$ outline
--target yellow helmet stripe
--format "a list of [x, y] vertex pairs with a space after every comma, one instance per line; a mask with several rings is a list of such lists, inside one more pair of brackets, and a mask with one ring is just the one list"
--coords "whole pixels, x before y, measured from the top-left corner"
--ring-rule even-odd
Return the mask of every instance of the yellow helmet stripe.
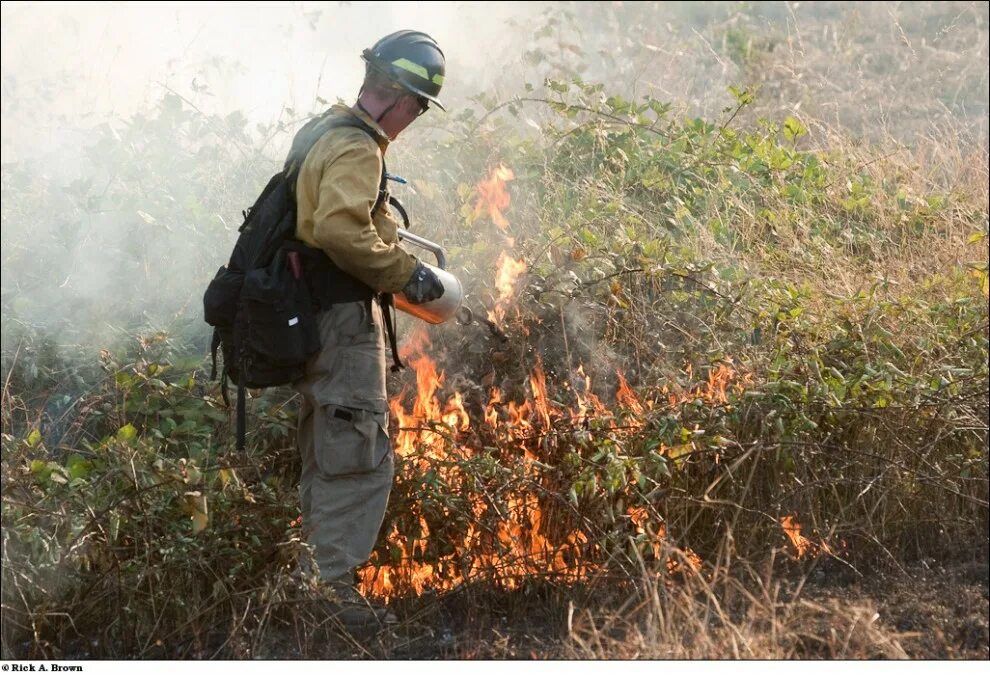
[[392, 62], [392, 65], [401, 68], [419, 76], [427, 80], [431, 80], [426, 68], [405, 58], [401, 58]]
[[432, 78], [432, 82], [438, 85], [438, 86], [442, 86], [444, 82], [444, 76], [439, 74], [435, 74]]

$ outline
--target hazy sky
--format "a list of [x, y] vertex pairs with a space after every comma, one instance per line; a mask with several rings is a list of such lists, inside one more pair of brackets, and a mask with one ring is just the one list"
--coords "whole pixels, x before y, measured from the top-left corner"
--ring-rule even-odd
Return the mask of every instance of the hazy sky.
[[145, 108], [148, 101], [161, 98], [166, 86], [193, 98], [205, 111], [224, 114], [237, 109], [255, 121], [267, 122], [277, 117], [282, 106], [311, 111], [317, 95], [332, 102], [337, 96], [349, 98], [357, 92], [363, 72], [360, 52], [386, 33], [405, 28], [421, 29], [436, 37], [454, 66], [445, 95], [454, 98], [484, 83], [480, 79], [496, 73], [500, 54], [513, 34], [504, 21], [512, 16], [522, 22], [541, 8], [539, 3], [408, 2], [396, 3], [233, 2], [215, 3], [3, 3], [2, 12], [3, 149], [6, 161], [39, 144], [47, 146], [57, 140], [57, 129], [72, 125], [71, 117], [79, 117], [84, 124], [109, 113], [124, 116]]

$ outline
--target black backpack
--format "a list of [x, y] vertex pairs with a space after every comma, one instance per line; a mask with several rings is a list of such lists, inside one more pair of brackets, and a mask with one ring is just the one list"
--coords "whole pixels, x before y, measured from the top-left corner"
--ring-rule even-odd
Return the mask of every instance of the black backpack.
[[[283, 169], [272, 177], [252, 207], [244, 212], [244, 222], [228, 263], [220, 268], [204, 294], [204, 318], [214, 329], [211, 348], [213, 361], [211, 379], [217, 377], [216, 350], [221, 349], [223, 360], [221, 387], [224, 399], [228, 403], [227, 380], [237, 384], [237, 449], [242, 452], [245, 442], [245, 389], [286, 385], [304, 377], [307, 360], [321, 348], [315, 314], [320, 305], [310, 291], [305, 267], [318, 268], [314, 263], [331, 264], [324, 254], [295, 240], [297, 216], [295, 186], [299, 168], [313, 145], [331, 128], [357, 127], [374, 137], [374, 131], [354, 116], [331, 115], [329, 111], [305, 124], [296, 135]], [[384, 164], [375, 212], [386, 195]]]

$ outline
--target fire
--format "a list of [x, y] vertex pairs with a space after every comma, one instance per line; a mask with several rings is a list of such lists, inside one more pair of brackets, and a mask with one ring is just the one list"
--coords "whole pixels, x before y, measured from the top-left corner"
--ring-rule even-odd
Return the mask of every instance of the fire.
[[796, 550], [798, 560], [808, 554], [815, 556], [825, 553], [831, 554], [831, 550], [824, 541], [817, 544], [801, 534], [801, 525], [797, 521], [795, 516], [789, 515], [781, 517], [780, 522], [784, 532]]
[[575, 372], [574, 387], [577, 405], [572, 415], [572, 420], [577, 423], [582, 423], [590, 417], [595, 416], [603, 416], [608, 413], [608, 409], [592, 391], [591, 378], [585, 374], [583, 365], [579, 365]]
[[492, 170], [488, 178], [479, 182], [476, 186], [476, 194], [477, 200], [475, 204], [474, 217], [477, 218], [485, 212], [503, 232], [509, 224], [502, 211], [510, 205], [510, 196], [506, 188], [506, 182], [514, 179], [514, 172], [502, 164]]
[[[571, 408], [549, 397], [547, 373], [539, 358], [530, 373], [524, 401], [508, 400], [501, 388], [491, 386], [476, 418], [459, 390], [445, 396], [446, 378], [425, 351], [429, 345], [424, 332], [416, 331], [401, 352], [416, 374], [416, 391], [404, 390], [389, 403], [398, 431], [393, 443], [408, 476], [438, 475], [455, 494], [467, 495], [467, 512], [459, 515], [465, 525], [454, 534], [430, 527], [426, 515], [414, 511], [409, 515], [418, 526], [418, 536], [403, 535], [395, 526], [386, 535], [390, 558], [373, 558], [359, 573], [362, 592], [387, 599], [401, 593], [423, 594], [426, 590], [449, 591], [470, 580], [485, 579], [508, 589], [518, 588], [525, 578], [538, 576], [568, 582], [581, 581], [602, 570], [601, 553], [580, 529], [566, 529], [540, 485], [541, 441], [556, 431], [586, 423], [590, 417], [615, 418], [593, 389], [590, 376], [578, 365], [571, 378]], [[727, 390], [738, 385], [736, 372], [724, 366], [714, 370], [698, 384], [676, 396], [662, 388], [654, 398], [641, 398], [620, 371], [614, 400], [624, 410], [644, 415], [667, 397], [686, 400], [724, 401]], [[492, 449], [499, 448], [502, 463], [518, 463], [525, 478], [513, 491], [494, 496], [472, 487], [456, 462]], [[668, 573], [701, 569], [702, 561], [692, 550], [669, 547], [665, 523], [650, 519], [648, 508], [637, 507], [627, 510], [629, 521], [657, 560], [665, 559]], [[800, 536], [800, 527], [791, 516], [782, 520], [786, 532], [801, 554], [809, 550], [828, 550]], [[623, 425], [612, 430], [617, 434], [634, 433], [636, 426]], [[441, 542], [449, 552], [439, 556], [434, 548]], [[660, 453], [669, 453], [672, 449], [661, 447]]]
[[[453, 552], [428, 562], [423, 561], [430, 542], [446, 534], [431, 531], [425, 517], [418, 515], [419, 537], [413, 539], [403, 535], [395, 527], [386, 535], [393, 558], [387, 562], [374, 558], [359, 573], [362, 592], [387, 599], [402, 591], [422, 594], [428, 587], [442, 592], [474, 578], [490, 579], [506, 588], [517, 588], [524, 578], [540, 575], [571, 581], [587, 578], [597, 567], [589, 554], [587, 536], [579, 530], [562, 531], [535, 491], [522, 487], [495, 500], [482, 494], [470, 496], [470, 524], [453, 546]], [[503, 461], [520, 460], [533, 485], [538, 483], [534, 438], [538, 432], [548, 432], [563, 415], [547, 396], [546, 374], [539, 362], [529, 377], [529, 395], [523, 403], [503, 402], [504, 393], [494, 386], [480, 420], [473, 420], [459, 391], [442, 398], [445, 378], [429, 355], [407, 352], [406, 360], [416, 372], [417, 392], [413, 398], [407, 389], [389, 403], [399, 429], [395, 442], [396, 450], [412, 472], [438, 472], [454, 490], [467, 495], [471, 489], [453, 461], [477, 452], [464, 444], [484, 438], [504, 449]], [[492, 529], [478, 527], [486, 515], [497, 524]], [[417, 335], [413, 346], [424, 346]], [[410, 397], [412, 405], [403, 404]]]
[[470, 418], [467, 412], [464, 408], [461, 396], [459, 392], [455, 392], [446, 405], [442, 418], [443, 422], [448, 426], [462, 432], [467, 431], [470, 427]]
[[[400, 593], [444, 592], [479, 578], [509, 589], [518, 588], [526, 578], [540, 576], [573, 583], [603, 571], [603, 554], [581, 529], [570, 526], [555, 486], [546, 484], [545, 455], [554, 435], [596, 420], [614, 420], [618, 418], [595, 392], [590, 375], [579, 365], [566, 377], [558, 377], [565, 402], [550, 396], [547, 373], [539, 357], [529, 375], [526, 390], [512, 397], [495, 385], [484, 394], [488, 402], [452, 390], [428, 352], [429, 340], [425, 327], [419, 328], [405, 342], [399, 353], [415, 373], [415, 392], [409, 385], [388, 403], [396, 431], [393, 442], [404, 477], [417, 482], [441, 481], [455, 499], [449, 504], [413, 504], [407, 507], [401, 530], [397, 523], [385, 534], [387, 555], [380, 559], [376, 553], [358, 573], [362, 592], [388, 600]], [[664, 405], [699, 399], [711, 404], [727, 404], [729, 394], [747, 381], [727, 364], [721, 364], [698, 383], [674, 394], [665, 387], [650, 396], [634, 391], [620, 371], [615, 396], [616, 407], [637, 418], [604, 428], [604, 433], [631, 434], [643, 423], [639, 418]], [[673, 549], [666, 544], [666, 525], [650, 520], [648, 509], [640, 507], [627, 513], [638, 535], [642, 535], [658, 561], [664, 555], [668, 571], [701, 568], [701, 559], [689, 549]], [[490, 494], [463, 470], [462, 460], [485, 456], [494, 451], [503, 465], [516, 465], [521, 478], [513, 487]], [[502, 253], [495, 282], [500, 296], [489, 318], [502, 319], [526, 264]], [[673, 449], [661, 447], [658, 452], [669, 455]]]
[[542, 367], [542, 363], [538, 360], [537, 364], [529, 378], [536, 410], [542, 423], [543, 428], [547, 430], [551, 429], [551, 420], [549, 407], [546, 390], [546, 378]]
[[489, 402], [486, 407], [484, 415], [484, 419], [485, 423], [488, 427], [493, 429], [497, 427], [499, 418], [498, 411], [502, 402], [502, 391], [497, 387], [493, 387], [491, 391]]
[[629, 386], [628, 383], [622, 373], [617, 371], [616, 373], [619, 380], [619, 386], [616, 395], [616, 400], [628, 410], [636, 414], [643, 414], [644, 408], [636, 395]]
[[[475, 188], [476, 200], [474, 210], [475, 219], [485, 212], [503, 233], [507, 230], [509, 223], [502, 211], [510, 204], [510, 196], [506, 188], [506, 182], [515, 178], [512, 169], [501, 165], [491, 170], [489, 177], [479, 182]], [[502, 251], [499, 256], [496, 265], [495, 286], [498, 292], [494, 308], [488, 312], [488, 320], [497, 324], [504, 319], [506, 307], [512, 301], [516, 285], [520, 277], [527, 269], [526, 263], [521, 259], [517, 259]], [[508, 249], [513, 249], [516, 240], [506, 234], [504, 242]]]
[[495, 286], [499, 294], [494, 309], [488, 313], [488, 318], [495, 323], [499, 323], [504, 319], [506, 308], [512, 301], [517, 281], [527, 268], [526, 263], [522, 260], [517, 260], [509, 256], [503, 251], [498, 258]]

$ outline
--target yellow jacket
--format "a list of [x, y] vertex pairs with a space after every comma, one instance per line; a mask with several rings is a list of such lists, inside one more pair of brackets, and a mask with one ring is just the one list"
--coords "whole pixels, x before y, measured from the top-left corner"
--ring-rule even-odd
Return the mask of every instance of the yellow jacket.
[[311, 149], [300, 168], [296, 185], [297, 219], [296, 238], [309, 246], [320, 249], [343, 271], [379, 292], [399, 292], [410, 279], [416, 264], [416, 258], [398, 246], [397, 225], [386, 204], [381, 205], [373, 220], [370, 214], [377, 198], [384, 154], [388, 144], [387, 135], [376, 122], [359, 110], [336, 104], [332, 109], [333, 114], [356, 116], [376, 132], [377, 139], [373, 141], [365, 131], [351, 127], [334, 128], [327, 131]]

